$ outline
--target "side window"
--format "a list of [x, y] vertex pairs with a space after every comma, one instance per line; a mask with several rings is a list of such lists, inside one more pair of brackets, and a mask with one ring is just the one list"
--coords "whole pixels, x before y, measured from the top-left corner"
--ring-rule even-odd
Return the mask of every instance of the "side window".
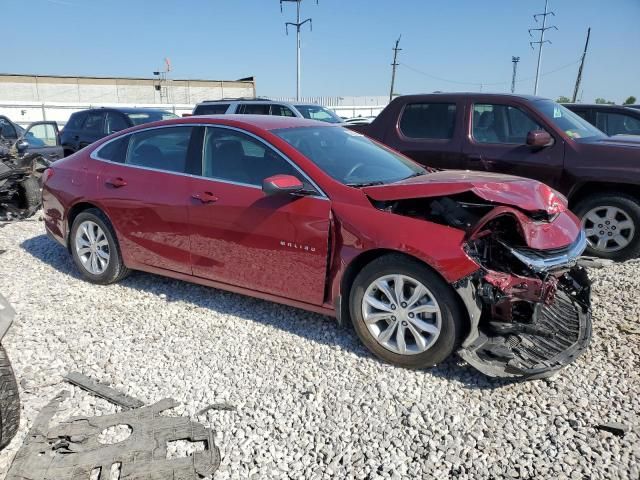
[[87, 116], [87, 112], [79, 112], [77, 113], [73, 113], [66, 124], [64, 129], [71, 130], [80, 130]]
[[187, 160], [191, 136], [194, 127], [186, 126], [180, 126], [147, 130], [139, 133], [132, 134], [127, 151], [126, 158], [127, 164], [168, 171], [182, 173], [187, 172]]
[[223, 180], [252, 185], [261, 186], [264, 179], [277, 174], [286, 174], [295, 176], [304, 182], [304, 179], [294, 167], [277, 153], [259, 141], [248, 135], [236, 131], [213, 127], [207, 127], [205, 136], [203, 151], [203, 176]]
[[108, 112], [106, 116], [106, 133], [109, 135], [116, 132], [129, 128], [129, 125], [122, 115], [118, 113], [114, 112]]
[[640, 120], [630, 116], [616, 113], [604, 112], [596, 112], [596, 127], [610, 135], [625, 134], [629, 134], [640, 135]]
[[194, 111], [194, 115], [208, 115], [221, 114], [225, 114], [230, 104], [222, 104], [216, 103], [214, 104], [206, 104], [197, 106]]
[[475, 142], [482, 143], [525, 144], [528, 131], [535, 130], [543, 130], [543, 128], [526, 113], [518, 108], [506, 105], [490, 104], [474, 104], [472, 118], [473, 126], [472, 131]]
[[236, 113], [240, 114], [263, 115], [270, 115], [270, 110], [271, 104], [240, 104]]
[[95, 154], [101, 159], [119, 163], [124, 163], [130, 136], [126, 135], [115, 140], [109, 142], [98, 150]]
[[422, 139], [452, 139], [455, 125], [456, 105], [451, 103], [416, 103], [406, 105], [402, 114], [399, 127], [403, 135], [409, 138]]
[[0, 118], [0, 123], [1, 133], [4, 138], [9, 139], [17, 139], [17, 135], [16, 130], [11, 123], [4, 118]]
[[57, 132], [55, 127], [50, 124], [37, 124], [28, 129], [25, 134], [25, 140], [33, 147], [42, 147], [57, 146]]
[[295, 116], [293, 112], [288, 107], [281, 105], [271, 105], [271, 115], [278, 116], [294, 117]]
[[82, 128], [87, 133], [99, 134], [103, 134], [103, 127], [105, 114], [102, 112], [96, 112], [88, 114]]

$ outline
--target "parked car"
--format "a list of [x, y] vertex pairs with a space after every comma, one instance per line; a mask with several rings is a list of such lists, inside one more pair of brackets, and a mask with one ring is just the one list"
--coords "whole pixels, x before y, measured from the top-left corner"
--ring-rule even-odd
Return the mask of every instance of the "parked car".
[[73, 113], [61, 132], [61, 143], [64, 149], [64, 157], [68, 156], [98, 140], [116, 132], [141, 124], [175, 118], [179, 118], [175, 114], [163, 110], [140, 108], [96, 108]]
[[370, 125], [348, 126], [401, 152], [422, 164], [438, 168], [475, 170], [514, 174], [539, 180], [555, 188], [568, 198], [570, 208], [580, 217], [588, 239], [587, 254], [615, 260], [623, 260], [640, 256], [640, 168], [640, 138], [629, 136], [617, 138], [608, 136], [566, 108], [550, 100], [529, 96], [499, 94], [455, 93], [444, 94], [410, 95], [396, 98]]
[[640, 135], [640, 110], [624, 106], [603, 104], [562, 104], [567, 108], [575, 113], [610, 136], [617, 135]]
[[15, 123], [5, 116], [0, 116], [0, 142], [3, 146], [15, 148], [20, 154], [37, 154], [42, 156], [49, 161], [54, 161], [63, 157], [63, 149], [60, 144], [58, 127], [56, 122], [50, 121], [35, 122], [30, 124], [26, 129]]
[[374, 116], [369, 116], [367, 117], [354, 117], [344, 120], [344, 123], [352, 125], [367, 125], [371, 123], [376, 117]]
[[588, 344], [591, 333], [588, 278], [578, 260], [587, 243], [578, 219], [569, 211], [564, 197], [538, 181], [497, 174], [447, 171], [432, 172], [382, 145], [343, 127], [293, 117], [228, 115], [213, 117], [190, 117], [140, 126], [95, 143], [78, 154], [56, 163], [46, 172], [43, 192], [45, 225], [48, 235], [68, 248], [79, 271], [90, 283], [107, 284], [123, 279], [132, 268], [257, 297], [337, 317], [340, 322], [351, 321], [364, 344], [381, 359], [406, 367], [425, 367], [440, 363], [461, 345], [460, 356], [488, 375], [532, 378], [549, 375], [573, 360]]
[[300, 103], [294, 104], [283, 102], [279, 102], [261, 98], [253, 99], [242, 98], [238, 99], [233, 99], [209, 101], [205, 101], [197, 105], [193, 111], [193, 115], [234, 114], [268, 115], [304, 118], [337, 124], [344, 122], [339, 116], [329, 109], [320, 105]]
[[[11, 364], [4, 347], [0, 343], [0, 450], [8, 445], [17, 432], [19, 426], [20, 416], [20, 402], [17, 382]], [[12, 324], [15, 315], [14, 311], [6, 299], [0, 294], [0, 342]]]

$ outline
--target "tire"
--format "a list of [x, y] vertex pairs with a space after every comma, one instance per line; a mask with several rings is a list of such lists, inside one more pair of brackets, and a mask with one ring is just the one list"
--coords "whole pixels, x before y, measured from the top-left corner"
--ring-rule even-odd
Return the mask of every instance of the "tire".
[[[118, 282], [127, 276], [130, 272], [123, 262], [119, 245], [113, 228], [110, 221], [100, 210], [93, 208], [82, 212], [74, 219], [69, 240], [69, 247], [75, 264], [84, 278], [93, 283], [104, 285]], [[91, 257], [93, 253], [89, 253], [81, 258], [76, 240], [78, 236], [78, 230], [90, 226], [97, 226], [105, 237], [98, 236], [99, 243], [107, 242], [99, 248], [102, 253], [107, 255], [108, 259], [105, 265], [104, 258], [97, 254], [98, 247], [94, 246], [95, 250], [96, 262], [102, 269], [91, 271]], [[89, 240], [81, 231], [80, 236]], [[94, 229], [93, 233], [99, 230]]]
[[17, 382], [9, 359], [3, 346], [0, 344], [0, 449], [4, 448], [13, 438], [18, 430], [20, 418], [20, 403]]
[[[577, 216], [581, 218], [582, 224], [585, 229], [589, 243], [585, 254], [617, 261], [623, 261], [640, 256], [640, 204], [637, 198], [621, 193], [610, 193], [596, 194], [588, 197], [579, 202], [574, 209]], [[610, 238], [604, 248], [598, 248], [597, 241], [602, 238]], [[622, 248], [614, 238], [618, 238], [627, 242]], [[614, 218], [608, 219], [607, 214], [612, 211], [617, 212]], [[618, 228], [627, 224], [632, 224], [632, 229]], [[593, 221], [602, 217], [602, 223]], [[615, 237], [617, 231], [621, 237]], [[608, 220], [611, 224], [605, 224]], [[598, 226], [602, 224], [602, 229]]]
[[[417, 261], [398, 254], [389, 254], [374, 260], [363, 268], [356, 277], [350, 295], [350, 312], [353, 325], [361, 341], [371, 352], [384, 361], [407, 368], [424, 368], [433, 366], [441, 362], [452, 354], [462, 338], [464, 322], [461, 309], [453, 291], [441, 277]], [[398, 283], [409, 287], [404, 297], [410, 297], [416, 290], [411, 282], [418, 282], [427, 289], [428, 294], [423, 299], [432, 298], [440, 313], [425, 313], [413, 314], [413, 319], [408, 319], [410, 309], [403, 309], [399, 302], [391, 319], [384, 319], [374, 324], [365, 322], [365, 315], [372, 320], [377, 315], [386, 315], [385, 311], [379, 310], [375, 313], [365, 310], [376, 309], [364, 300], [365, 296], [378, 295], [389, 308], [394, 302], [387, 302], [388, 296], [382, 294], [382, 289], [374, 288], [374, 283], [378, 280], [389, 285], [393, 276], [401, 276], [405, 279]], [[439, 333], [427, 335], [426, 350], [419, 346], [414, 333], [418, 327], [412, 322], [423, 320], [421, 325], [432, 322], [431, 329], [439, 324]], [[395, 323], [396, 327], [391, 339], [385, 345], [379, 341], [388, 327]], [[395, 298], [395, 280], [388, 291]], [[404, 334], [399, 336], [399, 328], [403, 328]], [[424, 342], [425, 336], [421, 334]]]
[[38, 210], [41, 204], [42, 197], [39, 183], [37, 179], [33, 177], [29, 177], [21, 182], [22, 198], [23, 205], [20, 207], [28, 210], [30, 212], [34, 212]]

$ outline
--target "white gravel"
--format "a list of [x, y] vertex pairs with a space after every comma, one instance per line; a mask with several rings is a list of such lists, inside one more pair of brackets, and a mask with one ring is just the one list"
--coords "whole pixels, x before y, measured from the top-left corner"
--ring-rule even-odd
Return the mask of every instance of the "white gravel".
[[[594, 336], [590, 350], [575, 363], [550, 380], [514, 383], [490, 380], [455, 359], [429, 371], [411, 371], [383, 364], [365, 351], [352, 331], [341, 329], [329, 318], [229, 293], [141, 273], [134, 274], [117, 286], [97, 287], [80, 279], [67, 252], [44, 235], [42, 222], [27, 221], [0, 229], [0, 277], [0, 289], [19, 313], [4, 342], [21, 385], [22, 419], [18, 436], [0, 456], [0, 477], [5, 471], [40, 409], [63, 388], [73, 392], [57, 416], [112, 414], [117, 408], [61, 381], [61, 374], [78, 370], [148, 403], [170, 396], [183, 403], [176, 411], [213, 428], [223, 461], [214, 479], [427, 478], [576, 478], [638, 479], [640, 475], [640, 335], [632, 333], [640, 324], [640, 262], [634, 261], [591, 272], [595, 282], [594, 307]], [[633, 430], [622, 438], [594, 429], [595, 424], [614, 421], [633, 425]], [[195, 415], [210, 404], [224, 404], [227, 409], [214, 409]]]

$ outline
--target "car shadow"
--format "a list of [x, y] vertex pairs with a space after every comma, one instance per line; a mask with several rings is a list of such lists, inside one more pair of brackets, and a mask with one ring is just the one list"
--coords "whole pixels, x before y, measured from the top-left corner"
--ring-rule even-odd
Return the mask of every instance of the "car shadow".
[[[205, 309], [246, 319], [275, 327], [306, 339], [320, 343], [338, 347], [364, 358], [375, 358], [372, 354], [364, 347], [351, 327], [341, 327], [330, 317], [275, 303], [196, 284], [144, 272], [135, 271], [120, 283], [121, 286], [160, 296], [168, 302], [181, 302]], [[455, 355], [444, 362], [430, 369], [422, 370], [423, 374], [460, 382], [468, 389], [494, 389], [516, 383], [512, 380], [498, 379], [485, 376], [460, 360]], [[77, 279], [82, 279], [69, 253], [65, 248], [43, 234], [26, 240], [20, 245], [24, 250], [38, 260], [47, 264], [64, 274]]]

